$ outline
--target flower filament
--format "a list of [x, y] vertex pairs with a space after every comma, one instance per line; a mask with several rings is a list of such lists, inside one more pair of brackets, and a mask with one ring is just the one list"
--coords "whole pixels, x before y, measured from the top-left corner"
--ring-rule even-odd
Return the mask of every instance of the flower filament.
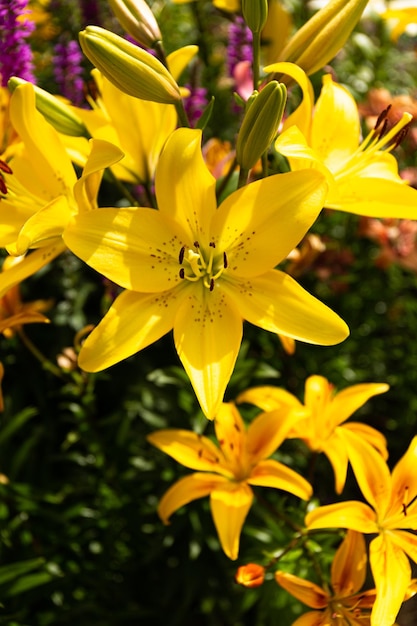
[[208, 253], [203, 251], [200, 247], [199, 243], [195, 241], [192, 248], [188, 248], [184, 246], [180, 249], [179, 256], [179, 264], [183, 266], [178, 273], [182, 279], [186, 279], [192, 282], [195, 282], [201, 279], [205, 287], [213, 292], [215, 281], [227, 267], [228, 263], [225, 251], [222, 256], [216, 255], [214, 242], [210, 242]]

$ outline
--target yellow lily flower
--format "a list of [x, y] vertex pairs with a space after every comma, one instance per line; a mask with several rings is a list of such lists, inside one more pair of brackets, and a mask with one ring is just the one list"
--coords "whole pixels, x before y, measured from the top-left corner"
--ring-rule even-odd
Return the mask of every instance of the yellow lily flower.
[[415, 35], [415, 28], [417, 25], [417, 7], [413, 7], [408, 7], [398, 8], [392, 7], [381, 13], [381, 17], [389, 22], [388, 23], [392, 22], [393, 26], [391, 32], [391, 37], [395, 43], [401, 34], [403, 34], [412, 25], [414, 28], [413, 34]]
[[417, 563], [417, 471], [417, 435], [412, 441], [404, 456], [398, 461], [391, 474], [387, 465], [379, 454], [360, 440], [345, 439], [354, 472], [363, 495], [369, 504], [357, 501], [346, 501], [320, 507], [308, 513], [305, 521], [308, 529], [327, 528], [348, 528], [363, 533], [377, 535], [369, 544], [371, 568], [375, 583], [377, 596], [371, 615], [371, 626], [392, 626], [411, 583], [411, 567], [408, 557]]
[[281, 388], [267, 386], [251, 388], [239, 395], [237, 402], [249, 402], [265, 411], [286, 407], [289, 414], [293, 412], [303, 416], [289, 430], [287, 438], [301, 438], [312, 451], [326, 454], [334, 470], [336, 492], [341, 493], [345, 485], [348, 465], [350, 459], [346, 441], [346, 435], [349, 441], [361, 440], [364, 446], [376, 449], [385, 461], [388, 456], [385, 437], [377, 430], [365, 424], [357, 422], [344, 423], [351, 415], [373, 396], [388, 391], [389, 385], [382, 383], [365, 383], [352, 386], [336, 393], [332, 384], [324, 377], [316, 375], [308, 377], [305, 383], [304, 405], [292, 394]]
[[386, 129], [383, 117], [378, 120], [377, 125], [364, 140], [360, 141], [360, 118], [355, 100], [344, 87], [334, 82], [330, 75], [324, 75], [322, 90], [315, 106], [312, 86], [304, 71], [290, 63], [279, 63], [266, 67], [266, 71], [288, 74], [301, 86], [303, 99], [300, 105], [285, 121], [282, 132], [275, 144], [276, 150], [287, 157], [292, 171], [309, 167], [316, 168], [325, 175], [329, 185], [325, 207], [371, 217], [417, 218], [417, 190], [412, 188], [399, 176], [397, 163], [391, 152], [401, 138], [405, 128], [413, 117], [408, 113], [404, 113], [401, 120], [390, 129]]
[[17, 87], [11, 96], [10, 109], [11, 121], [25, 146], [8, 164], [10, 171], [3, 173], [8, 192], [1, 197], [0, 245], [6, 248], [10, 254], [18, 256], [25, 254], [29, 249], [40, 248], [19, 263], [0, 275], [0, 295], [12, 286], [37, 271], [66, 249], [60, 235], [71, 216], [77, 212], [96, 208], [96, 199], [103, 169], [121, 158], [122, 154], [118, 148], [104, 141], [92, 140], [90, 153], [81, 178], [77, 180], [74, 168], [57, 132], [36, 109], [36, 100], [33, 85], [26, 83]]
[[[92, 137], [107, 141], [120, 148], [124, 154], [123, 158], [111, 168], [115, 176], [124, 181], [134, 184], [149, 184], [153, 179], [157, 162], [164, 143], [177, 126], [177, 115], [174, 105], [142, 100], [126, 94], [106, 78], [98, 69], [94, 69], [91, 73], [97, 88], [97, 97], [88, 99], [93, 109], [72, 108], [83, 121]], [[175, 51], [167, 57], [168, 66], [173, 77], [177, 80], [182, 72], [198, 51], [198, 47], [189, 45]], [[80, 166], [84, 163], [89, 149], [87, 139], [66, 137], [63, 140], [71, 155]]]
[[138, 352], [173, 329], [176, 349], [194, 388], [203, 411], [210, 419], [216, 415], [235, 364], [241, 341], [243, 318], [264, 329], [310, 342], [328, 345], [342, 341], [348, 334], [347, 326], [339, 317], [303, 289], [285, 273], [273, 269], [290, 251], [316, 218], [320, 210], [326, 187], [320, 174], [310, 171], [276, 175], [250, 184], [233, 193], [217, 208], [214, 178], [205, 165], [201, 151], [201, 130], [177, 129], [168, 139], [157, 166], [155, 186], [159, 210], [140, 208], [101, 209], [75, 216], [64, 232], [64, 240], [74, 253], [108, 278], [126, 289], [115, 301], [102, 321], [86, 340], [79, 355], [80, 366], [88, 371], [99, 371]]
[[[213, 5], [217, 8], [224, 11], [232, 13], [239, 11], [241, 6], [241, 0], [213, 0]], [[197, 0], [172, 0], [174, 4], [184, 4]]]
[[253, 492], [250, 486], [262, 486], [285, 490], [303, 499], [310, 499], [312, 492], [310, 484], [294, 471], [270, 457], [284, 440], [287, 431], [296, 415], [289, 419], [279, 411], [262, 413], [246, 428], [239, 412], [233, 402], [220, 405], [214, 424], [219, 447], [208, 438], [186, 430], [174, 429], [161, 430], [148, 436], [148, 441], [183, 465], [198, 471], [177, 481], [163, 496], [158, 507], [159, 516], [166, 524], [174, 512], [184, 505], [196, 499], [210, 495], [210, 508], [222, 548], [229, 558], [234, 560], [238, 557], [240, 533], [253, 500]]
[[363, 535], [350, 529], [336, 552], [331, 568], [331, 589], [323, 588], [311, 582], [286, 572], [280, 571], [275, 572], [275, 579], [278, 584], [299, 600], [315, 610], [304, 614], [294, 622], [291, 626], [369, 626], [370, 622], [369, 615], [376, 598], [376, 590], [360, 591], [364, 584], [366, 576], [367, 558], [366, 547]]

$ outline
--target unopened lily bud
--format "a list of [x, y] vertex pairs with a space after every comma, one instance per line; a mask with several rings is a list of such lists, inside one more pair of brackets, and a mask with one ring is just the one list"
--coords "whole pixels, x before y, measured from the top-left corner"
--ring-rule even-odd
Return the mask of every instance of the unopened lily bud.
[[328, 4], [320, 10], [298, 30], [285, 47], [280, 56], [279, 60], [292, 62], [299, 65], [309, 76], [325, 66], [339, 51], [343, 47], [360, 18], [369, 0], [330, 0]]
[[156, 44], [162, 40], [162, 36], [157, 22], [154, 15], [145, 0], [109, 0], [110, 7], [123, 28], [138, 42], [146, 48], [154, 48]]
[[236, 146], [236, 159], [241, 168], [248, 170], [252, 168], [270, 145], [277, 134], [286, 103], [286, 86], [276, 81], [270, 81], [259, 93], [254, 92], [248, 102], [246, 112], [238, 136]]
[[261, 586], [263, 584], [265, 576], [265, 568], [259, 564], [250, 563], [249, 564], [239, 567], [236, 573], [235, 578], [236, 582], [248, 588], [253, 588]]
[[165, 104], [174, 104], [181, 100], [180, 90], [176, 82], [166, 67], [148, 52], [117, 35], [107, 30], [97, 26], [88, 26], [85, 30], [80, 32], [79, 37], [82, 50], [89, 59], [102, 73], [110, 81], [123, 92], [138, 98]]
[[[35, 85], [33, 85], [35, 94], [36, 108], [57, 131], [65, 135], [91, 138], [84, 123], [65, 102], [52, 95]], [[17, 77], [11, 77], [8, 82], [8, 88], [12, 93], [18, 86], [29, 82]]]
[[254, 33], [259, 33], [264, 28], [268, 14], [268, 0], [242, 0], [242, 13], [245, 21], [250, 30]]

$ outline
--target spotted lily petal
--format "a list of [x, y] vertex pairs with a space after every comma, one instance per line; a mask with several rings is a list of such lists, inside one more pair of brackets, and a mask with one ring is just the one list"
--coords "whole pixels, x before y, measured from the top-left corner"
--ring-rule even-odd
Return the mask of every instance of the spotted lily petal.
[[224, 282], [224, 289], [234, 300], [244, 318], [253, 324], [272, 332], [289, 336], [297, 340], [324, 345], [331, 345], [344, 340], [348, 336], [349, 331], [345, 323], [331, 310], [304, 290], [301, 286], [288, 275], [276, 270], [271, 270], [261, 276], [246, 280], [238, 290], [227, 282]]
[[210, 222], [217, 209], [215, 198], [215, 179], [208, 170], [203, 159], [201, 149], [201, 131], [182, 128], [177, 130], [168, 140], [161, 155], [155, 179], [156, 195], [160, 212], [166, 217], [174, 219], [179, 222], [187, 233], [189, 242], [198, 241], [200, 245], [208, 245], [208, 231]]
[[220, 449], [209, 439], [196, 433], [185, 430], [175, 429], [162, 429], [147, 436], [148, 441], [162, 451], [167, 454], [186, 467], [200, 471], [219, 472], [232, 478], [233, 474], [225, 469], [224, 457]]
[[220, 485], [224, 483], [226, 479], [216, 474], [204, 473], [196, 472], [179, 480], [170, 487], [161, 499], [158, 508], [158, 514], [164, 523], [168, 523], [169, 519], [173, 513], [183, 506], [194, 500], [207, 496]]
[[130, 356], [156, 341], [172, 329], [180, 301], [176, 290], [154, 294], [148, 294], [126, 291], [118, 296], [107, 313], [99, 324], [86, 339], [79, 354], [79, 365], [88, 372], [100, 371]]
[[[263, 273], [281, 262], [298, 243], [317, 218], [324, 204], [328, 186], [321, 174], [312, 170], [304, 170], [298, 172], [294, 172], [272, 176], [245, 186], [227, 197], [221, 204], [214, 217], [211, 228], [215, 243], [220, 240], [227, 253], [230, 270], [237, 275], [247, 277], [255, 276]], [[280, 239], [275, 235], [280, 230], [285, 231], [287, 237]]]
[[264, 412], [251, 422], [247, 430], [248, 449], [252, 464], [272, 455], [285, 439], [293, 425], [303, 414], [302, 410], [298, 413], [295, 411], [288, 411], [287, 407]]
[[233, 299], [216, 289], [207, 297], [207, 289], [201, 284], [199, 295], [198, 290], [187, 287], [188, 296], [183, 303], [175, 319], [174, 330], [174, 339], [177, 352], [188, 375], [204, 412], [209, 419], [213, 419], [216, 415], [222, 402], [225, 391], [236, 361], [242, 338], [242, 320], [233, 303]]
[[12, 287], [32, 275], [45, 266], [55, 258], [61, 254], [66, 248], [65, 244], [61, 241], [56, 241], [50, 245], [43, 247], [30, 253], [20, 262], [7, 269], [0, 273], [0, 298]]
[[249, 486], [243, 483], [223, 482], [219, 483], [211, 493], [210, 504], [213, 518], [222, 547], [225, 553], [230, 559], [234, 560], [238, 558], [240, 536], [243, 525], [253, 500], [253, 493]]
[[[402, 505], [407, 505], [412, 502], [417, 498], [417, 474], [416, 470], [417, 464], [417, 435], [412, 440], [406, 452], [397, 463], [392, 472], [392, 480], [393, 508], [402, 509]], [[408, 514], [413, 512], [408, 508]], [[416, 505], [414, 507], [416, 514], [417, 512]]]
[[374, 539], [370, 545], [370, 562], [377, 592], [377, 597], [371, 615], [371, 626], [390, 626], [394, 623], [399, 610], [406, 595], [411, 578], [411, 568], [408, 559], [402, 550], [392, 543], [387, 536], [383, 534]]

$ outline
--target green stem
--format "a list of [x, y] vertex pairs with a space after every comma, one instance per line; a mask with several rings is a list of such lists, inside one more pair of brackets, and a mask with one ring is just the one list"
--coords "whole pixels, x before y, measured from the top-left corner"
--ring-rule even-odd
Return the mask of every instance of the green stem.
[[248, 180], [249, 172], [249, 170], [244, 168], [240, 168], [238, 183], [238, 189], [239, 189], [247, 184]]
[[258, 89], [260, 78], [260, 59], [261, 37], [261, 32], [254, 32], [253, 35], [253, 80], [254, 90]]
[[225, 175], [221, 180], [217, 188], [216, 194], [218, 199], [221, 196], [229, 181], [232, 175], [235, 170], [237, 162], [235, 157], [230, 165], [229, 169]]
[[62, 379], [65, 378], [62, 371], [47, 358], [35, 345], [29, 338], [26, 334], [22, 327], [17, 332], [24, 345], [41, 364], [43, 368], [51, 373], [57, 377]]
[[188, 128], [191, 126], [184, 108], [183, 100], [182, 99], [180, 100], [175, 102], [175, 106], [180, 126]]

